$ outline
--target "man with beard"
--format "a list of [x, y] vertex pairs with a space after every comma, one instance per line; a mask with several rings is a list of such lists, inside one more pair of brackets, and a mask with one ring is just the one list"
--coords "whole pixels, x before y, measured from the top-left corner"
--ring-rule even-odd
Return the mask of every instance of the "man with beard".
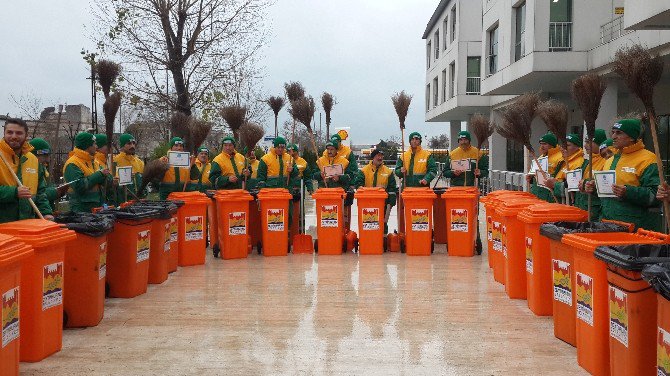
[[100, 207], [105, 204], [102, 192], [102, 187], [110, 173], [108, 169], [99, 169], [94, 159], [97, 148], [94, 135], [90, 133], [79, 133], [75, 138], [75, 148], [72, 153], [70, 158], [66, 161], [64, 168], [64, 177], [66, 182], [70, 183], [68, 193], [70, 205], [70, 210], [74, 212], [90, 212], [95, 208]]
[[[117, 192], [117, 205], [135, 197], [133, 195], [128, 193], [128, 190], [137, 196], [141, 196], [143, 192], [137, 192], [142, 183], [142, 175], [144, 171], [144, 162], [136, 156], [136, 149], [137, 143], [134, 137], [131, 134], [125, 133], [120, 136], [119, 141], [120, 153], [114, 157], [113, 161], [115, 170], [121, 167], [132, 167], [132, 183], [129, 185], [118, 187]], [[116, 173], [115, 179], [118, 179], [118, 173]], [[103, 149], [103, 153], [107, 152], [107, 150]]]
[[[52, 211], [45, 194], [44, 176], [40, 175], [39, 161], [36, 156], [29, 152], [34, 148], [26, 142], [28, 127], [24, 120], [17, 119], [9, 119], [5, 121], [4, 136], [0, 143], [0, 151], [7, 163], [0, 162], [0, 223], [3, 223], [25, 219], [36, 218], [37, 214], [33, 210], [28, 199], [32, 198], [45, 219], [53, 219]], [[22, 183], [20, 188], [11, 173], [10, 167]]]
[[51, 148], [47, 141], [41, 138], [34, 138], [29, 142], [31, 146], [33, 146], [32, 154], [36, 156], [39, 162], [39, 167], [42, 171], [38, 172], [44, 177], [45, 190], [45, 194], [52, 210], [55, 210], [56, 201], [65, 194], [65, 190], [58, 191], [55, 186], [55, 185], [48, 172], [50, 161]]
[[222, 140], [223, 148], [220, 154], [216, 156], [212, 162], [210, 173], [210, 179], [215, 189], [241, 189], [244, 175], [250, 176], [245, 168], [246, 162], [245, 156], [235, 150], [235, 141], [233, 137], [228, 136]]
[[355, 187], [379, 187], [384, 188], [388, 195], [385, 205], [384, 226], [384, 234], [388, 233], [388, 222], [391, 210], [396, 203], [397, 188], [393, 170], [384, 164], [384, 155], [382, 149], [374, 149], [371, 154], [371, 159], [370, 163], [358, 171]]

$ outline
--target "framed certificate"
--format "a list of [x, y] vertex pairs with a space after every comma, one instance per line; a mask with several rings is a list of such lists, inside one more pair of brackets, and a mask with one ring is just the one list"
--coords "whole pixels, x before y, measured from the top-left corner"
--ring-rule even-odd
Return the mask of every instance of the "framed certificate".
[[549, 189], [546, 185], [546, 181], [548, 180], [549, 176], [547, 172], [543, 172], [539, 170], [535, 172], [536, 176], [537, 185], [542, 188]]
[[613, 191], [613, 186], [616, 182], [616, 170], [607, 170], [605, 171], [593, 171], [594, 177], [596, 184], [597, 192], [599, 197], [604, 198], [610, 198], [617, 197]]
[[190, 152], [182, 152], [168, 151], [168, 157], [169, 165], [173, 167], [190, 167]]
[[119, 182], [119, 186], [124, 186], [133, 184], [132, 183], [132, 166], [128, 166], [124, 167], [119, 167], [118, 166], [117, 171]]
[[470, 159], [462, 159], [460, 160], [452, 160], [451, 163], [451, 170], [470, 171], [471, 169], [471, 164]]
[[[548, 169], [549, 164], [548, 161], [548, 157], [544, 157], [538, 158], [537, 161], [542, 168], [543, 171], [548, 172], [549, 167]], [[529, 173], [529, 174], [533, 174], [539, 171], [538, 165], [535, 160], [531, 160], [531, 167]]]
[[332, 165], [324, 166], [324, 173], [327, 179], [328, 178], [336, 176], [340, 176], [344, 174], [343, 166], [340, 164], [334, 164], [336, 165]]
[[566, 178], [567, 188], [569, 192], [575, 192], [579, 191], [579, 184], [582, 179], [582, 171], [581, 169], [577, 169], [575, 170], [567, 171], [566, 174]]

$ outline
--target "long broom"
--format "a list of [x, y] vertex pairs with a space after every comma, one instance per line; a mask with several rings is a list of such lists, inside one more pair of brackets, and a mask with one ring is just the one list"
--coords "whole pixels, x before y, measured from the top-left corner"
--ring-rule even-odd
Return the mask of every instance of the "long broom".
[[333, 107], [337, 102], [333, 95], [325, 91], [322, 95], [321, 99], [326, 118], [326, 133], [325, 137], [326, 141], [330, 139], [330, 127], [332, 119], [331, 114]]
[[274, 133], [275, 138], [278, 137], [278, 119], [279, 113], [285, 104], [285, 98], [278, 96], [270, 96], [266, 101], [272, 110], [274, 114], [275, 120], [275, 135]]
[[137, 192], [139, 193], [143, 192], [146, 187], [151, 183], [158, 183], [163, 180], [166, 173], [169, 169], [169, 163], [161, 159], [155, 159], [147, 163], [144, 169], [142, 179], [142, 184]]
[[[606, 84], [600, 75], [593, 74], [588, 74], [580, 77], [573, 81], [572, 86], [572, 95], [574, 100], [579, 106], [583, 116], [586, 129], [588, 143], [592, 141], [595, 135], [595, 128], [603, 95], [606, 89]], [[589, 160], [589, 177], [593, 179], [593, 151], [590, 147]], [[587, 207], [589, 218], [590, 219], [592, 208], [592, 199], [590, 193], [587, 197]]]
[[[472, 117], [470, 122], [472, 126], [473, 133], [477, 141], [478, 148], [480, 153], [482, 147], [488, 140], [492, 136], [495, 131], [495, 124], [487, 117], [481, 114], [476, 114]], [[478, 170], [479, 168], [479, 162], [480, 156], [478, 156], [476, 160], [475, 169]], [[479, 188], [479, 177], [475, 176], [475, 186]]]
[[[255, 149], [258, 142], [264, 137], [265, 131], [263, 127], [255, 123], [246, 122], [240, 129], [240, 136], [242, 144], [247, 151], [248, 149], [248, 153], [253, 153]], [[246, 189], [247, 176], [245, 175], [242, 189]], [[245, 165], [249, 166], [248, 160], [245, 154]]]
[[[658, 56], [653, 56], [640, 45], [634, 45], [627, 48], [623, 48], [616, 52], [614, 66], [615, 72], [621, 76], [630, 90], [636, 94], [644, 104], [650, 124], [653, 143], [657, 162], [657, 166], [660, 182], [662, 186], [666, 186], [663, 163], [660, 157], [660, 149], [658, 139], [658, 131], [655, 107], [653, 101], [654, 89], [660, 80], [662, 76], [664, 68], [664, 63], [662, 58]], [[664, 215], [667, 224], [670, 228], [670, 202], [663, 200]]]
[[567, 168], [567, 146], [568, 116], [568, 110], [567, 106], [560, 102], [555, 100], [548, 100], [539, 104], [537, 110], [538, 115], [546, 125], [549, 131], [553, 133], [557, 138], [564, 152], [564, 159]]
[[[315, 154], [318, 160], [318, 149], [316, 145], [315, 139], [311, 124], [316, 109], [313, 98], [311, 96], [307, 97], [303, 97], [295, 101], [291, 101], [291, 107], [289, 112], [293, 117], [307, 128]], [[324, 176], [324, 186], [328, 187], [326, 180]]]
[[[106, 135], [111, 145], [113, 137], [114, 129], [114, 122], [121, 103], [121, 97], [120, 93], [110, 94], [112, 87], [121, 73], [121, 67], [119, 64], [109, 60], [101, 59], [95, 65], [98, 81], [101, 87], [106, 100], [103, 105], [103, 110], [106, 123]], [[107, 166], [112, 167], [113, 153], [109, 152]]]
[[243, 106], [232, 105], [230, 106], [225, 106], [220, 110], [220, 114], [231, 130], [236, 141], [239, 141], [239, 130], [241, 126], [245, 123], [246, 119], [247, 108]]
[[[286, 92], [286, 96], [291, 104], [293, 105], [293, 102], [297, 101], [300, 99], [305, 97], [305, 90], [303, 86], [300, 82], [290, 82], [284, 84], [285, 92]], [[296, 126], [298, 119], [292, 115], [293, 120], [292, 133], [292, 138], [291, 142], [295, 144], [295, 134]], [[289, 109], [289, 113], [291, 114], [291, 109]]]
[[[406, 126], [405, 122], [412, 99], [413, 96], [406, 94], [404, 90], [395, 94], [391, 98], [392, 103], [399, 121], [399, 125], [401, 133], [401, 145], [402, 149], [400, 159], [404, 158], [405, 148], [405, 130]], [[404, 204], [401, 195], [399, 195], [398, 202], [399, 224], [399, 231], [404, 233]], [[407, 177], [404, 171], [400, 192], [400, 193], [404, 192]]]
[[[527, 93], [520, 96], [515, 103], [511, 105], [502, 113], [503, 123], [495, 129], [503, 137], [517, 142], [524, 145], [537, 165], [540, 171], [545, 177], [550, 176], [544, 170], [538, 161], [536, 153], [531, 143], [531, 124], [536, 115], [537, 108], [540, 102], [540, 98], [539, 93]], [[553, 191], [549, 190], [555, 202], [559, 203]]]
[[[192, 155], [197, 155], [197, 151], [204, 142], [208, 136], [211, 131], [212, 127], [212, 123], [201, 119], [196, 119], [191, 117], [188, 124], [189, 132], [189, 136], [188, 143], [190, 146]], [[182, 191], [186, 191], [187, 183], [190, 179], [190, 170], [189, 175], [185, 181], [183, 186]]]

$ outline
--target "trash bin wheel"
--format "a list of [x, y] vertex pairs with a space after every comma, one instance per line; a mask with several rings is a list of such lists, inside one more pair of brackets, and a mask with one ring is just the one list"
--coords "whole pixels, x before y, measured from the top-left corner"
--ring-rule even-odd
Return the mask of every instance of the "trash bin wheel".
[[359, 240], [358, 238], [354, 240], [354, 253], [358, 253], [359, 251]]
[[435, 243], [434, 239], [432, 239], [431, 244], [431, 254], [435, 253], [434, 252], [435, 247]]
[[482, 253], [483, 248], [481, 240], [478, 240], [477, 242], [476, 240], [475, 251], [477, 255], [481, 255]]
[[402, 239], [401, 238], [399, 242], [400, 244], [400, 250], [402, 254], [406, 253], [406, 249], [405, 247], [406, 245], [404, 240]]
[[69, 317], [67, 311], [63, 310], [63, 327], [67, 327], [66, 326], [68, 322]]
[[216, 258], [218, 258], [220, 254], [220, 249], [218, 244], [214, 244], [212, 247], [213, 256]]
[[110, 290], [110, 286], [108, 282], [106, 282], [105, 285], [105, 297], [109, 297]]
[[260, 255], [262, 254], [262, 242], [260, 241], [258, 241], [257, 246], [257, 254]]
[[318, 239], [315, 239], [314, 242], [314, 253], [317, 254], [318, 254]]
[[388, 235], [383, 237], [383, 252], [388, 252]]

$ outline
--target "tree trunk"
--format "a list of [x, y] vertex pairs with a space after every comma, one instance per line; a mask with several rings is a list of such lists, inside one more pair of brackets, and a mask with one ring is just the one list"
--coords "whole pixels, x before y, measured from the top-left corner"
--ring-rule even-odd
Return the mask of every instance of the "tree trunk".
[[175, 91], [177, 95], [176, 110], [190, 116], [192, 115], [192, 108], [189, 95], [186, 87], [181, 64], [178, 67], [171, 70], [173, 76], [173, 80], [175, 87]]

